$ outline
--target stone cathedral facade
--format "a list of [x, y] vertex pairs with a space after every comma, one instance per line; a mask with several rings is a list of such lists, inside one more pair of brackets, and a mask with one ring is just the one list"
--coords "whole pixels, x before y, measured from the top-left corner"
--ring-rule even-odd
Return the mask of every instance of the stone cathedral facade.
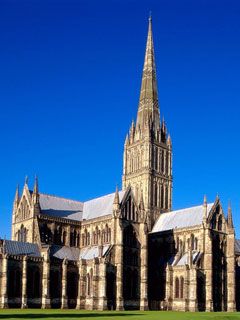
[[240, 293], [240, 241], [236, 241], [231, 208], [225, 216], [219, 197], [212, 203], [208, 203], [205, 196], [203, 203], [198, 206], [172, 212], [172, 143], [165, 122], [161, 120], [157, 89], [156, 72], [152, 33], [152, 23], [150, 18], [140, 96], [136, 122], [132, 122], [124, 144], [122, 189], [101, 197], [86, 202], [76, 201], [42, 193], [39, 189], [37, 178], [31, 190], [26, 179], [21, 195], [17, 187], [13, 208], [11, 240], [0, 240], [0, 307], [43, 308], [66, 308], [106, 310], [129, 310], [133, 309], [148, 310], [213, 311], [234, 311], [240, 309], [239, 297]]

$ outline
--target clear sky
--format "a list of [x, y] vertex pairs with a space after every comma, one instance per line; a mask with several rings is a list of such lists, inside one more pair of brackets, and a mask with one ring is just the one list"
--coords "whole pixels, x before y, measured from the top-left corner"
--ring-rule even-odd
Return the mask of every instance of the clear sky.
[[40, 0], [0, 0], [0, 211], [1, 219], [0, 236], [10, 238], [10, 230], [12, 203], [17, 182], [22, 187], [25, 175], [29, 176], [31, 186], [36, 173], [39, 177], [40, 191], [80, 200], [85, 200], [114, 191], [116, 184], [121, 185], [123, 143], [132, 119], [136, 117], [147, 32], [148, 14], [152, 11], [154, 39], [161, 113], [165, 119], [173, 141], [174, 159], [174, 185], [173, 204], [175, 209], [203, 203], [204, 193], [212, 203], [218, 192], [225, 210], [230, 198], [233, 206], [233, 216], [238, 237], [240, 237], [240, 169], [240, 123], [240, 1], [203, 0], [199, 1], [185, 0], [128, 1]]

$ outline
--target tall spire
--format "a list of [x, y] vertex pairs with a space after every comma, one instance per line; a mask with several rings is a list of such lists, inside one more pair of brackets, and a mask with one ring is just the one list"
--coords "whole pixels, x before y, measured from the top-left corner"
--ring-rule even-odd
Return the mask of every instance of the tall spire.
[[145, 57], [143, 70], [141, 88], [139, 103], [137, 118], [137, 123], [136, 127], [140, 126], [142, 129], [146, 123], [149, 123], [149, 120], [153, 122], [155, 129], [159, 128], [160, 124], [160, 115], [158, 101], [157, 85], [156, 76], [156, 71], [154, 53], [153, 39], [152, 30], [152, 19], [150, 15], [149, 20], [148, 32]]

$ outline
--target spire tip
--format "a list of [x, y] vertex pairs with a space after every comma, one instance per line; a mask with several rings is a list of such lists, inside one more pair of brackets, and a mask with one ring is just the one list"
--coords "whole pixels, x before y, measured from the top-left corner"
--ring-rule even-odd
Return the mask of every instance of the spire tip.
[[150, 9], [149, 14], [149, 22], [153, 21], [152, 20], [152, 11]]

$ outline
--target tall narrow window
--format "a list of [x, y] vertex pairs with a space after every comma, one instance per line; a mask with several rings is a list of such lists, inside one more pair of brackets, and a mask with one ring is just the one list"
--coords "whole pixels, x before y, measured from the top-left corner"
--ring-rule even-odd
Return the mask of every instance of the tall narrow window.
[[164, 173], [164, 150], [162, 150], [161, 155], [161, 173]]
[[175, 280], [175, 298], [179, 298], [179, 279], [178, 276]]
[[167, 151], [166, 153], [166, 173], [168, 176], [169, 172], [169, 156]]
[[155, 148], [155, 169], [158, 170], [158, 148]]
[[182, 276], [180, 279], [180, 298], [183, 299], [184, 295], [184, 279]]
[[168, 209], [168, 188], [169, 187], [165, 186], [165, 208]]
[[154, 193], [155, 201], [155, 206], [158, 206], [158, 186], [156, 182], [155, 184], [155, 189]]
[[163, 185], [161, 185], [161, 209], [165, 208], [164, 207], [164, 192]]

